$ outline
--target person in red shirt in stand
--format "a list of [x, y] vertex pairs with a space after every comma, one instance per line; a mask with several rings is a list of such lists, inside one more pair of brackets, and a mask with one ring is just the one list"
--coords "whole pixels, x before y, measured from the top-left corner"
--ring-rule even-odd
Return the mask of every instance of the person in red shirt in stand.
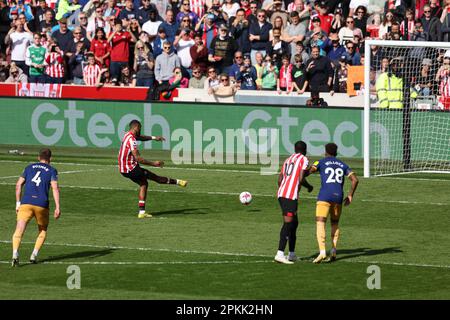
[[311, 17], [310, 30], [314, 30], [313, 29], [312, 21], [314, 17], [318, 17], [320, 19], [321, 23], [321, 28], [328, 34], [329, 34], [331, 26], [333, 19], [333, 14], [329, 13], [328, 12], [328, 7], [326, 2], [322, 0], [319, 4], [318, 14], [314, 15]]
[[90, 50], [94, 55], [95, 59], [97, 63], [100, 67], [105, 67], [109, 68], [110, 64], [111, 47], [108, 41], [107, 42], [105, 31], [101, 28], [96, 28], [95, 35], [92, 41], [91, 40]]
[[109, 35], [108, 40], [112, 45], [111, 54], [111, 62], [110, 66], [111, 76], [118, 79], [120, 75], [121, 70], [124, 66], [128, 65], [129, 57], [129, 50], [130, 42], [136, 42], [137, 40], [133, 33], [129, 32], [123, 28], [121, 19], [116, 19], [114, 23], [114, 31]]

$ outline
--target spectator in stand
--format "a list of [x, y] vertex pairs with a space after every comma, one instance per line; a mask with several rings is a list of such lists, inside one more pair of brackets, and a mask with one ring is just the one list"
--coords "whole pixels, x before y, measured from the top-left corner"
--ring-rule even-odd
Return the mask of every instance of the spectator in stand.
[[176, 35], [179, 35], [182, 30], [187, 29], [192, 29], [192, 23], [191, 19], [187, 16], [186, 16], [184, 17], [183, 17], [179, 25], [179, 29], [177, 30]]
[[239, 3], [233, 2], [233, 0], [224, 0], [222, 7], [222, 11], [227, 14], [228, 20], [232, 17], [235, 17], [237, 11], [240, 7]]
[[392, 24], [390, 31], [385, 35], [385, 39], [388, 40], [404, 40], [402, 35], [400, 31], [400, 26], [398, 22], [394, 21]]
[[240, 89], [243, 90], [256, 90], [257, 88], [256, 82], [257, 78], [257, 72], [255, 67], [251, 65], [251, 59], [249, 55], [244, 56], [244, 62], [236, 76], [236, 80], [240, 85]]
[[[409, 9], [406, 9], [406, 16], [405, 20], [401, 21], [400, 27], [400, 31], [403, 36], [405, 40], [411, 40], [412, 35], [414, 31], [415, 20], [414, 17], [415, 16], [414, 12], [411, 8], [407, 8]], [[431, 10], [428, 10], [428, 16], [430, 16], [430, 14]]]
[[284, 41], [290, 44], [290, 54], [292, 59], [295, 54], [296, 50], [296, 43], [305, 39], [306, 29], [305, 25], [300, 23], [300, 19], [298, 11], [292, 11], [290, 14], [290, 24], [285, 28], [283, 36]]
[[256, 52], [260, 52], [264, 55], [266, 55], [266, 50], [269, 39], [270, 30], [272, 29], [272, 25], [266, 21], [266, 12], [263, 10], [258, 10], [257, 15], [257, 20], [259, 21], [250, 24], [249, 37], [251, 44], [251, 56], [252, 64], [255, 64], [255, 56]]
[[264, 64], [262, 76], [261, 86], [262, 90], [272, 90], [270, 91], [276, 90], [277, 81], [279, 72], [277, 66], [272, 62], [272, 58], [268, 55], [266, 55], [264, 59], [265, 63]]
[[394, 20], [402, 21], [405, 17], [405, 13], [407, 6], [404, 0], [388, 0], [385, 2], [384, 11], [385, 15], [389, 12], [393, 14], [395, 18]]
[[[272, 4], [265, 8], [267, 14], [270, 18], [270, 22], [275, 28], [275, 19], [279, 17], [280, 18], [282, 19], [282, 26], [283, 28], [287, 26], [288, 20], [288, 14], [286, 11], [282, 10], [282, 0], [274, 0]], [[276, 26], [279, 27], [281, 26]]]
[[361, 57], [359, 53], [355, 51], [355, 45], [352, 41], [348, 41], [345, 46], [346, 48], [346, 50], [344, 54], [342, 55], [346, 57], [348, 63], [353, 66], [361, 65]]
[[228, 97], [232, 96], [237, 92], [238, 88], [234, 85], [230, 84], [230, 80], [228, 75], [226, 73], [222, 73], [219, 78], [220, 82], [219, 86], [214, 87], [208, 89], [208, 93], [215, 96], [220, 97]]
[[283, 22], [282, 18], [278, 16], [278, 17], [275, 18], [273, 23], [272, 24], [272, 28], [269, 32], [269, 41], [272, 41], [273, 39], [273, 30], [276, 29], [280, 29], [281, 31], [282, 36], [281, 37], [283, 40], [284, 30]]
[[174, 11], [170, 9], [169, 8], [166, 12], [166, 16], [164, 21], [161, 25], [164, 29], [167, 37], [172, 43], [175, 38], [179, 25], [176, 21], [175, 18]]
[[214, 14], [212, 13], [206, 13], [202, 18], [197, 24], [195, 27], [195, 31], [197, 32], [201, 32], [203, 40], [203, 41], [206, 45], [207, 48], [209, 48], [211, 44], [213, 39], [218, 35], [218, 28], [216, 23], [214, 22], [216, 18]]
[[205, 84], [206, 78], [203, 74], [199, 66], [194, 66], [193, 69], [193, 73], [192, 71], [193, 76], [190, 78], [189, 83], [189, 88], [202, 89], [204, 88]]
[[69, 58], [72, 54], [74, 54], [76, 50], [76, 46], [78, 42], [82, 42], [84, 44], [84, 48], [89, 48], [90, 46], [90, 42], [88, 39], [84, 38], [82, 32], [81, 27], [76, 27], [73, 31], [73, 38], [69, 46], [68, 52], [66, 52], [66, 54]]
[[190, 0], [190, 7], [193, 12], [198, 16], [196, 17], [201, 17], [205, 14], [206, 2], [208, 1], [204, 0]]
[[190, 52], [190, 48], [195, 45], [195, 41], [191, 37], [191, 29], [186, 29], [181, 31], [180, 35], [176, 37], [173, 44], [177, 52], [178, 57], [180, 58], [181, 66], [188, 72], [190, 77], [192, 71], [191, 68], [192, 62], [192, 58]]
[[107, 3], [105, 8], [104, 15], [105, 19], [108, 20], [112, 19], [116, 19], [118, 18], [120, 13], [120, 9], [117, 5], [117, 0], [106, 0], [108, 1], [104, 1]]
[[59, 0], [56, 16], [56, 20], [61, 20], [62, 18], [66, 18], [66, 21], [78, 10], [82, 7], [78, 3], [78, 1], [73, 1], [74, 4], [70, 4], [69, 0]]
[[172, 51], [172, 44], [168, 41], [163, 44], [163, 52], [156, 58], [155, 63], [155, 77], [159, 85], [167, 84], [173, 73], [174, 69], [181, 66], [180, 58]]
[[[450, 56], [444, 56], [443, 61], [443, 65], [439, 69], [436, 75], [435, 81], [439, 83], [439, 106], [446, 110], [450, 110]], [[444, 13], [447, 9], [447, 7], [444, 7]]]
[[311, 18], [311, 23], [314, 29], [306, 31], [304, 43], [306, 47], [311, 47], [318, 44], [313, 41], [317, 42], [318, 38], [314, 39], [313, 39], [315, 35], [320, 35], [318, 34], [324, 35], [326, 34], [321, 27], [320, 18], [316, 17]]
[[91, 42], [89, 51], [93, 53], [96, 61], [101, 68], [105, 67], [109, 68], [110, 64], [111, 47], [108, 41], [107, 42], [105, 31], [101, 28], [96, 28], [94, 39]]
[[336, 34], [330, 34], [330, 35], [326, 43], [326, 45], [327, 57], [332, 61], [334, 65], [338, 65], [338, 61], [340, 57], [344, 55], [346, 50], [345, 50], [344, 46], [341, 45], [340, 42], [339, 36]]
[[179, 88], [188, 88], [189, 83], [188, 79], [183, 77], [181, 68], [176, 66], [173, 70], [172, 74], [167, 81], [166, 81], [153, 90], [154, 91], [150, 90], [152, 100], [159, 100], [161, 95], [166, 99], [170, 98], [174, 89]]
[[395, 20], [394, 19], [394, 14], [390, 11], [386, 13], [382, 23], [379, 27], [378, 35], [379, 39], [386, 39], [387, 37], [387, 35], [391, 30], [392, 25]]
[[[439, 4], [440, 1], [438, 0], [430, 0], [430, 3], [429, 3], [431, 10], [431, 15], [434, 17], [440, 18], [442, 13], [443, 9]], [[443, 7], [445, 8], [445, 4]]]
[[262, 77], [264, 66], [264, 59], [263, 55], [259, 52], [258, 51], [255, 55], [256, 63], [257, 64], [253, 65], [256, 71], [257, 76], [256, 83], [257, 90], [261, 90], [262, 84]]
[[376, 46], [372, 45], [371, 48], [370, 52], [371, 58], [370, 57], [371, 67], [375, 70], [379, 70], [381, 67], [381, 62], [383, 57], [383, 53], [381, 48], [378, 46]]
[[411, 87], [416, 89], [418, 96], [428, 96], [433, 94], [433, 84], [434, 80], [431, 72], [432, 60], [428, 58], [424, 58], [422, 62], [422, 67], [419, 75], [413, 77], [411, 83]]
[[87, 64], [83, 69], [83, 78], [85, 85], [90, 86], [96, 86], [97, 84], [98, 77], [99, 77], [101, 73], [101, 69], [98, 64], [97, 64], [94, 56], [92, 53], [88, 53], [87, 56]]
[[7, 4], [6, 0], [0, 0], [0, 53], [5, 53], [6, 51], [5, 38], [7, 34], [10, 29], [12, 21], [11, 21], [9, 17], [10, 9]]
[[88, 21], [87, 27], [86, 30], [86, 37], [90, 42], [93, 38], [98, 27], [99, 28], [103, 28], [105, 31], [108, 26], [109, 29], [109, 27], [105, 18], [104, 17], [104, 12], [103, 7], [99, 6], [95, 8], [95, 13]]
[[65, 75], [64, 68], [64, 53], [60, 48], [59, 44], [55, 43], [51, 43], [49, 46], [49, 50], [45, 59], [46, 63], [46, 71], [45, 69], [46, 77], [46, 83], [55, 84], [62, 84]]
[[[421, 20], [416, 20], [415, 22], [415, 26], [411, 39], [411, 41], [426, 41], [430, 38], [429, 37], [428, 33], [424, 32], [424, 29], [423, 24]], [[417, 48], [420, 49], [424, 49], [422, 48]]]
[[282, 34], [280, 29], [273, 29], [273, 35], [274, 39], [267, 44], [266, 51], [267, 55], [269, 55], [272, 59], [272, 60], [276, 65], [279, 70], [281, 67], [282, 61], [282, 57], [285, 55], [290, 56], [290, 48], [288, 43], [282, 40], [281, 39], [281, 34]]
[[298, 54], [301, 55], [302, 59], [302, 63], [304, 64], [304, 62], [308, 61], [310, 57], [308, 53], [306, 51], [303, 42], [299, 41], [296, 44], [296, 48], [295, 55], [291, 56], [291, 63], [295, 63], [295, 60], [292, 60], [293, 57]]
[[134, 6], [133, 0], [125, 0], [125, 8], [122, 9], [119, 14], [119, 19], [122, 20], [123, 25], [126, 26], [128, 20], [128, 22], [134, 19], [138, 19], [138, 13]]
[[27, 48], [33, 41], [33, 34], [25, 31], [24, 28], [24, 23], [18, 20], [17, 20], [6, 36], [5, 43], [10, 46], [11, 50], [11, 62], [14, 62], [26, 75], [29, 73], [29, 69], [25, 62], [26, 58], [26, 54]]
[[295, 89], [296, 90], [298, 94], [303, 94], [307, 88], [308, 84], [306, 80], [306, 72], [305, 67], [303, 63], [302, 57], [299, 53], [294, 56], [295, 62], [292, 69], [293, 89]]
[[137, 19], [140, 25], [143, 27], [145, 23], [149, 21], [150, 19], [150, 14], [155, 14], [154, 21], [161, 21], [156, 7], [152, 2], [151, 4], [151, 0], [142, 0], [142, 6], [138, 8], [137, 13]]
[[49, 29], [51, 30], [57, 23], [55, 19], [54, 18], [54, 13], [51, 8], [47, 8], [45, 12], [43, 14], [43, 20], [39, 22], [38, 26], [35, 28], [40, 32], [45, 32], [45, 30]]
[[177, 15], [176, 17], [176, 21], [180, 24], [184, 17], [188, 17], [190, 20], [192, 25], [195, 26], [197, 23], [199, 18], [195, 13], [191, 11], [190, 4], [189, 0], [182, 0], [180, 11]]
[[257, 20], [258, 2], [256, 1], [251, 1], [250, 4], [249, 9], [250, 7], [250, 13], [245, 15], [247, 16], [246, 17], [249, 22], [249, 24], [256, 23], [257, 23], [258, 19]]
[[[115, 22], [114, 31], [109, 35], [108, 40], [112, 45], [111, 54], [111, 62], [110, 66], [112, 78], [119, 78], [121, 68], [127, 65], [129, 61], [130, 45], [131, 42], [136, 42], [135, 36], [131, 33], [123, 29], [122, 22], [119, 18]], [[131, 1], [128, 0], [127, 4]]]
[[336, 93], [347, 93], [347, 81], [348, 75], [347, 60], [346, 56], [341, 56], [338, 61], [338, 64], [334, 71], [333, 88], [331, 92], [330, 91], [331, 94]]
[[333, 69], [330, 60], [326, 57], [320, 56], [320, 50], [317, 46], [312, 48], [311, 53], [311, 58], [307, 61], [306, 66], [307, 79], [309, 86], [312, 95], [319, 92], [329, 92], [332, 84], [333, 76]]
[[237, 77], [237, 75], [244, 64], [244, 57], [242, 52], [240, 51], [236, 51], [234, 54], [234, 61], [233, 65], [231, 65], [228, 71], [228, 74], [232, 83], [236, 81]]
[[72, 56], [71, 55], [68, 62], [70, 73], [73, 78], [73, 84], [78, 85], [85, 85], [84, 77], [83, 73], [83, 69], [86, 64], [86, 52], [87, 50], [83, 42], [76, 42], [76, 50]]
[[63, 18], [59, 20], [59, 29], [55, 31], [52, 33], [52, 37], [55, 39], [58, 44], [59, 48], [64, 52], [68, 52], [70, 49], [71, 44], [73, 39], [73, 35], [71, 31], [68, 29], [67, 22], [67, 18]]
[[214, 38], [209, 49], [209, 53], [208, 60], [213, 63], [214, 67], [221, 72], [227, 73], [229, 68], [233, 63], [233, 58], [234, 54], [238, 49], [236, 41], [228, 35], [228, 27], [224, 24], [222, 24], [219, 29], [219, 35]]
[[201, 34], [197, 33], [196, 33], [194, 37], [194, 40], [195, 44], [190, 49], [190, 53], [192, 61], [192, 66], [198, 67], [200, 69], [201, 73], [201, 74], [205, 74], [207, 70], [208, 60], [208, 50], [203, 41]]
[[158, 31], [159, 26], [162, 24], [162, 20], [158, 20], [158, 14], [156, 9], [152, 5], [148, 10], [148, 14], [149, 20], [143, 24], [142, 29], [144, 31], [149, 35], [149, 41], [151, 42], [156, 38]]
[[29, 82], [34, 83], [45, 83], [45, 74], [44, 76], [45, 64], [46, 48], [41, 45], [41, 37], [40, 33], [35, 33], [33, 36], [33, 44], [28, 47], [26, 53], [26, 64], [29, 68]]
[[163, 45], [168, 42], [170, 43], [170, 41], [167, 37], [165, 28], [161, 26], [160, 26], [158, 30], [158, 34], [156, 38], [154, 40], [152, 44], [153, 52], [153, 57], [156, 59], [163, 51]]
[[290, 62], [290, 57], [287, 55], [283, 55], [282, 58], [282, 65], [280, 69], [279, 76], [277, 80], [277, 90], [278, 94], [281, 94], [284, 90], [288, 94], [292, 93], [294, 80], [293, 81], [292, 72], [293, 66]]
[[214, 67], [208, 67], [207, 76], [206, 80], [205, 81], [205, 86], [204, 86], [207, 92], [210, 88], [214, 88], [218, 86], [219, 86], [220, 82], [216, 71]]
[[[318, 5], [318, 12], [317, 14], [312, 16], [312, 20], [316, 17], [318, 17], [320, 21], [320, 26], [323, 31], [328, 34], [330, 32], [331, 24], [333, 20], [333, 15], [334, 14], [328, 13], [328, 6], [326, 2], [325, 1], [321, 1]], [[314, 27], [311, 23], [310, 28], [312, 31]]]
[[153, 87], [154, 81], [154, 59], [151, 52], [148, 48], [143, 41], [139, 40], [136, 44], [135, 49], [135, 56], [133, 69], [136, 70], [136, 86], [141, 87], [149, 87], [147, 88]]
[[[12, 5], [10, 9], [10, 13], [11, 12], [17, 11], [18, 15], [24, 14], [27, 23], [33, 20], [34, 18], [31, 6], [27, 3], [24, 3], [24, 0], [17, 0], [17, 5]], [[12, 20], [12, 18], [10, 15], [10, 19]]]
[[12, 62], [10, 67], [10, 71], [9, 76], [6, 80], [5, 83], [28, 83], [28, 79], [25, 73], [13, 62]]
[[[52, 27], [57, 24], [56, 23], [55, 17], [56, 15], [53, 9], [49, 8], [45, 0], [38, 0], [38, 5], [35, 9], [35, 17], [34, 21], [35, 27], [34, 25], [35, 30], [41, 32], [42, 28], [41, 24], [46, 20], [48, 21], [46, 22], [53, 25], [49, 26]], [[50, 14], [50, 19], [46, 19], [46, 14], [49, 10]], [[45, 26], [48, 27], [49, 25]]]
[[240, 0], [240, 7], [243, 11], [244, 9], [244, 15], [246, 19], [247, 17], [247, 16], [251, 14], [252, 10], [251, 12], [250, 5], [250, 1], [248, 0]]
[[361, 30], [356, 28], [355, 27], [355, 21], [353, 17], [347, 17], [346, 22], [346, 26], [340, 29], [338, 36], [339, 34], [340, 43], [341, 45], [347, 42], [348, 41], [352, 41], [354, 36], [354, 32], [357, 30], [358, 34], [362, 34]]
[[130, 69], [128, 65], [124, 65], [121, 69], [120, 76], [118, 83], [119, 86], [124, 87], [135, 87], [136, 85], [136, 76]]
[[114, 83], [109, 70], [108, 68], [103, 68], [97, 80], [96, 86], [98, 87], [107, 86], [115, 86], [115, 83]]
[[[83, 35], [83, 37], [87, 38], [87, 31], [88, 21], [86, 13], [82, 12], [80, 12], [78, 16], [78, 23], [81, 28]], [[108, 18], [106, 18], [107, 23], [108, 31], [110, 30], [110, 24]]]
[[[424, 8], [424, 13], [421, 19], [421, 21], [423, 25], [424, 33], [428, 34], [427, 41], [439, 41], [441, 32], [441, 23], [438, 17], [434, 16], [431, 15], [431, 9], [430, 5], [425, 5]], [[407, 12], [407, 18], [408, 16], [408, 12], [409, 14], [414, 13], [409, 9], [405, 12]], [[415, 25], [414, 20], [412, 24], [413, 26]], [[410, 25], [410, 23], [408, 23], [408, 28]]]
[[250, 54], [251, 48], [251, 44], [249, 40], [249, 21], [245, 17], [245, 10], [241, 8], [237, 10], [236, 15], [230, 19], [230, 26], [231, 24], [230, 32], [231, 36], [235, 39], [240, 50], [245, 54]]
[[356, 8], [355, 12], [354, 23], [355, 28], [360, 29], [362, 32], [364, 37], [368, 37], [367, 26], [367, 20], [368, 18], [367, 13], [367, 9], [365, 6], [361, 5]]
[[441, 26], [441, 41], [446, 42], [450, 42], [450, 0], [445, 0], [443, 7], [443, 10], [440, 18]]
[[34, 29], [34, 25], [33, 21], [27, 21], [26, 16], [24, 13], [20, 13], [18, 16], [18, 21], [20, 21], [23, 25], [24, 26], [24, 30], [27, 32], [33, 33]]

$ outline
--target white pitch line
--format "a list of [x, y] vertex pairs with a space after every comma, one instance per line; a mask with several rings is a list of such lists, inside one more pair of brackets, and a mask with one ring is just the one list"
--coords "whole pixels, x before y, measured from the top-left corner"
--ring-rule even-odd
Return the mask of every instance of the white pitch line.
[[[81, 170], [63, 171], [57, 173], [60, 174], [66, 174], [83, 173], [87, 172], [102, 171], [106, 169], [89, 169], [87, 170]], [[18, 175], [14, 175], [16, 176], [8, 176], [0, 177], [0, 179], [4, 179], [17, 178], [20, 176]]]
[[[388, 200], [366, 199], [358, 199], [359, 201], [366, 202], [386, 203], [403, 204], [435, 205], [438, 206], [450, 206], [450, 203], [428, 202], [409, 201], [403, 200]], [[185, 191], [167, 190], [153, 189], [149, 192], [168, 193], [177, 193], [198, 194], [221, 195], [232, 196], [236, 196], [240, 194], [238, 192], [234, 192], [206, 191]], [[60, 188], [82, 189], [95, 190], [101, 190], [124, 191], [135, 191], [135, 188], [118, 188], [114, 187], [92, 186], [80, 186], [64, 185], [60, 185]], [[275, 194], [259, 194], [255, 193], [257, 194], [253, 194], [254, 197], [275, 197]], [[316, 197], [304, 195], [302, 195], [301, 199], [316, 199]], [[0, 182], [0, 185], [16, 185], [13, 183]]]
[[[269, 260], [249, 261], [230, 260], [218, 261], [45, 261], [45, 258], [44, 261], [38, 264], [61, 265], [198, 265], [207, 264], [211, 265], [216, 264], [255, 264], [273, 262]], [[11, 261], [0, 261], [0, 264], [11, 264]], [[29, 262], [24, 264], [30, 264]]]
[[[273, 255], [267, 255], [244, 253], [216, 252], [218, 251], [205, 251], [185, 250], [173, 249], [137, 247], [109, 246], [105, 246], [85, 244], [76, 244], [62, 243], [64, 244], [50, 243], [46, 243], [46, 245], [54, 246], [75, 247], [81, 247], [105, 249], [118, 249], [142, 251], [169, 252], [175, 253], [196, 254], [221, 255], [228, 256], [235, 256], [256, 257], [273, 259]], [[365, 264], [376, 264], [387, 265], [402, 266], [428, 268], [439, 268], [450, 269], [450, 265], [437, 265], [413, 263], [393, 262], [373, 261], [369, 261], [354, 259], [338, 259], [339, 262]], [[259, 261], [241, 262], [243, 263], [256, 263], [269, 262], [269, 260], [263, 260]], [[0, 240], [0, 243], [11, 243], [11, 241], [5, 240]], [[303, 262], [307, 262], [310, 260], [303, 258], [298, 259]], [[34, 244], [34, 242], [21, 242], [25, 244]], [[84, 264], [96, 264], [93, 262], [87, 262]], [[184, 262], [175, 262], [172, 264], [181, 264]], [[70, 264], [67, 262], [62, 262], [59, 264]], [[76, 264], [79, 262], [73, 262], [72, 264]]]

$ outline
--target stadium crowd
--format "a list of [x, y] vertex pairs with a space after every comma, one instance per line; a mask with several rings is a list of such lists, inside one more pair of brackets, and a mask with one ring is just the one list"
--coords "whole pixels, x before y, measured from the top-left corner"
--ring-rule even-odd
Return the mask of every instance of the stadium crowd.
[[[137, 86], [151, 88], [151, 98], [158, 99], [161, 92], [168, 93], [175, 88], [204, 88], [208, 93], [226, 96], [234, 94], [238, 90], [267, 90], [306, 92], [347, 92], [348, 65], [364, 65], [364, 40], [372, 39], [427, 41], [448, 41], [450, 37], [450, 0], [398, 0], [378, 1], [382, 6], [371, 5], [369, 0], [325, 0], [319, 1], [287, 0], [151, 0], [15, 0], [0, 0], [0, 82], [60, 83], [95, 86]], [[442, 53], [441, 64], [435, 74], [428, 74], [426, 69], [435, 59], [424, 59], [421, 74], [425, 93], [433, 90], [431, 83], [448, 80], [450, 67], [450, 54]], [[371, 86], [375, 86], [375, 75], [384, 72], [390, 61], [381, 48], [373, 47], [371, 51]]]

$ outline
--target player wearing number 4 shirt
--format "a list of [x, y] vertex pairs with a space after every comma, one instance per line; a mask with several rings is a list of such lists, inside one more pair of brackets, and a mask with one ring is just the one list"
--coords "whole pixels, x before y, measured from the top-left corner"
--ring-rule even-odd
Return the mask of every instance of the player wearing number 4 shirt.
[[[327, 262], [331, 262], [336, 260], [336, 249], [339, 236], [339, 220], [342, 209], [342, 201], [346, 206], [351, 203], [358, 184], [358, 180], [355, 173], [342, 161], [336, 158], [338, 146], [334, 143], [330, 143], [325, 146], [325, 158], [315, 162], [308, 172], [313, 173], [319, 170], [321, 178], [321, 188], [317, 199], [316, 212], [316, 234], [320, 252], [317, 258], [313, 261], [314, 263]], [[328, 215], [330, 215], [331, 225], [331, 231], [332, 247], [329, 258], [326, 256], [325, 237], [325, 226]], [[343, 197], [343, 189], [346, 176], [351, 180], [351, 188], [345, 199]]]
[[[308, 192], [312, 192], [313, 188], [304, 178], [304, 172], [308, 167], [308, 159], [306, 158], [307, 146], [302, 140], [295, 143], [295, 153], [285, 160], [278, 179], [278, 200], [281, 207], [284, 220], [280, 233], [280, 237], [278, 251], [274, 259], [277, 263], [292, 264], [298, 259], [295, 254], [296, 234], [298, 223], [297, 213], [299, 186], [302, 185], [308, 188]], [[286, 257], [284, 253], [287, 243], [289, 243], [289, 255]]]
[[[39, 233], [36, 241], [35, 246], [30, 258], [30, 263], [37, 263], [37, 255], [45, 240], [49, 221], [49, 199], [48, 195], [50, 187], [52, 188], [55, 205], [54, 215], [55, 219], [59, 219], [60, 213], [59, 192], [57, 178], [57, 170], [50, 165], [51, 157], [51, 149], [42, 149], [39, 154], [39, 162], [27, 166], [18, 180], [16, 186], [16, 206], [17, 220], [16, 229], [13, 238], [13, 251], [12, 266], [15, 267], [19, 265], [19, 249], [23, 234], [29, 221], [34, 217], [37, 221]], [[22, 188], [25, 184], [25, 190], [21, 199]]]

